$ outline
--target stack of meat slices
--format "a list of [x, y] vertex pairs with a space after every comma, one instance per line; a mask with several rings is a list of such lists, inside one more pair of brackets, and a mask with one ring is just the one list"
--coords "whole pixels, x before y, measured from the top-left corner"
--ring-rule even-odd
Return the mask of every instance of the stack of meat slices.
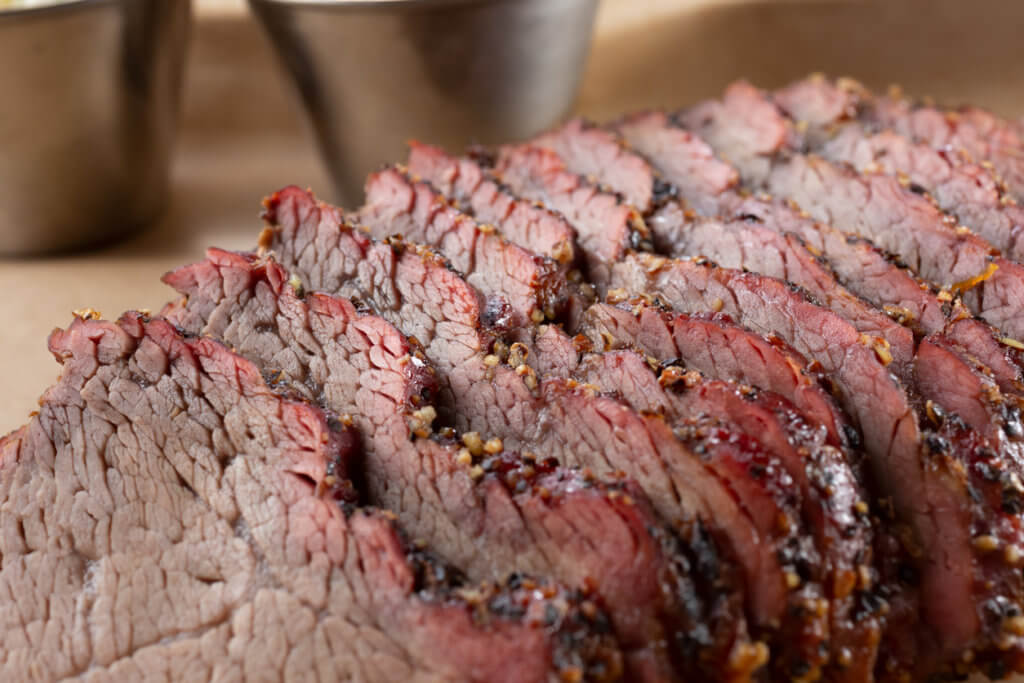
[[856, 83], [813, 77], [771, 94], [739, 82], [718, 99], [676, 113], [642, 112], [599, 127], [576, 119], [529, 142], [455, 154], [413, 143], [408, 159], [368, 178], [364, 206], [343, 212], [292, 186], [268, 197], [257, 250], [240, 254], [217, 250], [163, 278], [181, 295], [156, 316], [132, 312], [111, 323], [86, 310], [49, 341], [63, 372], [28, 425], [0, 441], [4, 680], [53, 680], [81, 674], [94, 681], [187, 676], [190, 680], [543, 681], [904, 681], [1024, 672], [1024, 342], [1024, 143], [1019, 126], [972, 107], [950, 112], [891, 95], [875, 96]]

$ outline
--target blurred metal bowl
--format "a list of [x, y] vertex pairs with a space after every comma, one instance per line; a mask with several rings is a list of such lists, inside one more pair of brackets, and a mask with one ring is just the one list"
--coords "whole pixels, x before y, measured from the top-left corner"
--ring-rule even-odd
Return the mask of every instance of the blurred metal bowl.
[[183, 61], [190, 19], [190, 0], [79, 0], [51, 6], [0, 11], [0, 186], [0, 254], [33, 254], [93, 245], [113, 239], [152, 220], [164, 203], [169, 173], [169, 157], [177, 115]]
[[458, 149], [470, 142], [491, 143], [524, 138], [547, 128], [569, 112], [586, 62], [598, 0], [250, 0], [250, 4], [271, 38], [284, 65], [293, 76], [310, 117], [339, 199], [349, 205], [359, 201], [365, 176], [384, 162], [403, 159], [408, 138], [417, 138]]

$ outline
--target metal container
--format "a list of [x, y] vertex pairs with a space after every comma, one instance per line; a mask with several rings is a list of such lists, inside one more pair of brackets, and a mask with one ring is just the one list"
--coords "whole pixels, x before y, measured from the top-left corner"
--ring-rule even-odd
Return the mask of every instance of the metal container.
[[94, 245], [128, 233], [155, 218], [164, 203], [168, 183], [170, 151], [176, 124], [183, 60], [190, 19], [190, 0], [82, 0], [30, 9], [0, 11], [0, 191], [0, 254], [34, 254]]
[[406, 140], [416, 138], [458, 149], [470, 142], [493, 143], [529, 137], [556, 122], [570, 111], [585, 65], [598, 0], [349, 0], [333, 1], [249, 0], [299, 89], [341, 202], [358, 204], [365, 176], [381, 164], [404, 158]]

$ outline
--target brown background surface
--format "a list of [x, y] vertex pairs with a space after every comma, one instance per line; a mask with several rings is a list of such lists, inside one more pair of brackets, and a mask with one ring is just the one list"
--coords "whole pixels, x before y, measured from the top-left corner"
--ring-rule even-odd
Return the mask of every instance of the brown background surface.
[[[42, 390], [56, 378], [58, 367], [45, 348], [46, 335], [56, 326], [68, 324], [71, 310], [91, 306], [112, 318], [129, 307], [158, 308], [170, 295], [157, 278], [172, 266], [201, 258], [206, 245], [247, 249], [258, 231], [259, 199], [282, 184], [297, 183], [326, 193], [327, 181], [299, 110], [265, 40], [238, 0], [200, 1], [186, 76], [182, 121], [168, 211], [156, 225], [128, 242], [90, 253], [58, 258], [0, 261], [0, 372], [4, 389], [0, 394], [0, 435], [24, 422]], [[1024, 113], [1024, 65], [1018, 30], [1024, 23], [1024, 4], [1013, 0], [918, 0], [880, 3], [822, 0], [751, 2], [702, 2], [698, 0], [605, 0], [601, 9], [593, 48], [578, 105], [580, 112], [602, 120], [638, 107], [677, 106], [717, 93], [733, 78], [746, 77], [763, 86], [775, 86], [812, 71], [851, 75], [879, 88], [900, 81], [909, 91], [951, 102], [973, 101], [1014, 116]]]

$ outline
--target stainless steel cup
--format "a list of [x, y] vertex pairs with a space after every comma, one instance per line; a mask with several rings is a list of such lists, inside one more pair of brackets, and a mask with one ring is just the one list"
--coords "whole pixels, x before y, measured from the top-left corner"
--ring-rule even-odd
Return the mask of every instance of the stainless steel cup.
[[337, 1], [249, 0], [299, 89], [341, 202], [358, 204], [365, 176], [384, 162], [403, 159], [408, 138], [416, 138], [458, 149], [470, 142], [491, 143], [524, 138], [545, 129], [568, 113], [576, 93], [586, 61], [598, 0], [345, 0]]
[[153, 220], [164, 202], [168, 182], [170, 149], [175, 130], [183, 62], [190, 17], [190, 0], [79, 0], [71, 3], [0, 12], [0, 254], [30, 254], [75, 248], [105, 242]]

